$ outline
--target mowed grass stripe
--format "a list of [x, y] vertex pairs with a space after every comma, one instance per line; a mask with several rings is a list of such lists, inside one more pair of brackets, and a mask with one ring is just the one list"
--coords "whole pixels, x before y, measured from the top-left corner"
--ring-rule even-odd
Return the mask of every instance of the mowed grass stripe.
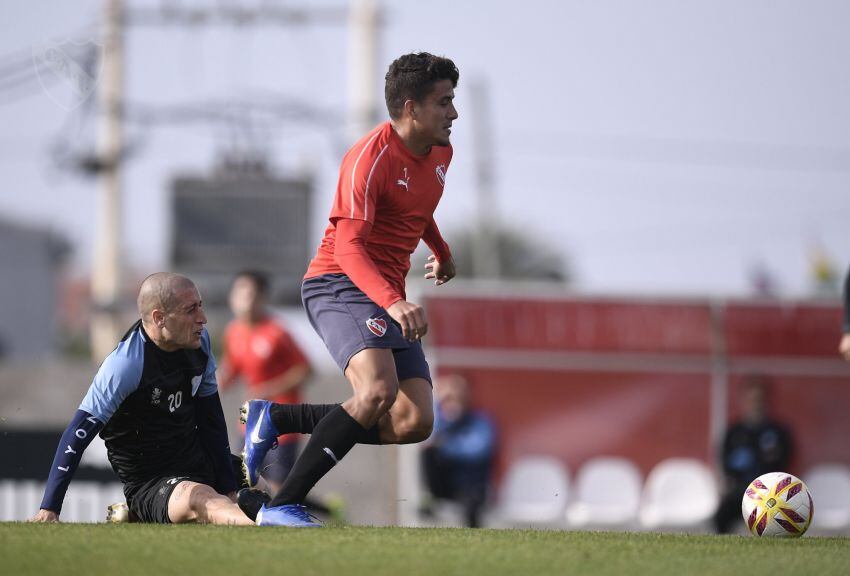
[[146, 575], [191, 574], [242, 576], [264, 576], [272, 574], [315, 575], [414, 576], [522, 574], [562, 574], [613, 575], [628, 574], [691, 575], [740, 574], [750, 576], [784, 574], [848, 575], [850, 564], [850, 538], [804, 538], [797, 540], [763, 540], [750, 537], [639, 533], [607, 533], [516, 530], [421, 529], [356, 527], [311, 529], [193, 526], [121, 525], [39, 525], [0, 523], [0, 572], [16, 576], [26, 574]]

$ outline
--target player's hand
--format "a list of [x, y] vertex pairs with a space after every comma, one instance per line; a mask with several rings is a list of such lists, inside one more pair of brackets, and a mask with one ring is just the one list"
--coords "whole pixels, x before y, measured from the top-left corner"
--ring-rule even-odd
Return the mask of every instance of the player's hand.
[[427, 279], [435, 279], [435, 285], [442, 285], [455, 277], [456, 272], [454, 263], [452, 259], [442, 262], [438, 261], [435, 255], [429, 255], [428, 261], [424, 267], [430, 271], [424, 276]]
[[403, 337], [410, 341], [420, 340], [428, 332], [428, 325], [424, 309], [419, 305], [402, 300], [399, 300], [387, 309], [388, 314], [401, 326]]
[[59, 518], [58, 514], [52, 511], [44, 509], [40, 509], [35, 515], [28, 520], [29, 522], [38, 523], [59, 523]]
[[845, 333], [840, 342], [839, 351], [846, 361], [850, 362], [850, 333]]

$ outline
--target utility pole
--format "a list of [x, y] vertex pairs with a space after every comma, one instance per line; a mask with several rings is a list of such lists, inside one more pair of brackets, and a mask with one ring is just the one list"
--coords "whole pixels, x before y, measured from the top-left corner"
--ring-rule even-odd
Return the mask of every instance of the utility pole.
[[337, 23], [348, 20], [350, 31], [349, 57], [351, 106], [349, 120], [352, 138], [357, 139], [377, 122], [375, 81], [380, 23], [378, 0], [351, 0], [347, 10], [333, 7], [302, 9], [270, 5], [245, 9], [235, 6], [223, 5], [210, 8], [163, 4], [157, 8], [134, 8], [128, 11], [123, 0], [103, 0], [103, 65], [97, 94], [99, 114], [97, 143], [98, 191], [94, 257], [91, 284], [93, 306], [90, 343], [93, 359], [99, 360], [108, 355], [115, 346], [122, 330], [120, 301], [122, 294], [122, 244], [121, 159], [123, 144], [124, 59], [123, 50], [123, 34], [126, 25], [199, 27], [218, 24], [259, 25], [303, 25], [314, 22]]
[[501, 274], [501, 265], [497, 234], [499, 226], [499, 219], [493, 185], [494, 177], [491, 128], [492, 120], [489, 104], [489, 94], [486, 84], [481, 80], [471, 82], [469, 87], [473, 120], [473, 131], [476, 167], [476, 207], [478, 218], [476, 230], [472, 239], [473, 254], [472, 265], [474, 278], [498, 278]]
[[99, 113], [97, 139], [97, 156], [99, 165], [95, 244], [91, 285], [93, 308], [90, 343], [94, 361], [102, 359], [114, 348], [120, 336], [120, 308], [122, 265], [121, 219], [122, 215], [121, 188], [121, 169], [124, 67], [123, 56], [123, 34], [124, 12], [123, 0], [104, 0], [103, 25], [102, 29], [103, 59], [102, 74], [97, 91]]
[[376, 102], [376, 85], [378, 42], [380, 21], [379, 10], [376, 0], [351, 0], [349, 15], [349, 129], [348, 140], [353, 143], [377, 123]]

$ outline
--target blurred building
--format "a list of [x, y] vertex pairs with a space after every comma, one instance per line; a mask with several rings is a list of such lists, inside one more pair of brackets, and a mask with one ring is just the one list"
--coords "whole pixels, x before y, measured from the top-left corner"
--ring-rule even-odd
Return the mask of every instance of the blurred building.
[[223, 166], [216, 174], [209, 176], [180, 176], [174, 180], [172, 194], [172, 227], [170, 254], [171, 268], [193, 278], [202, 288], [206, 301], [219, 304], [224, 301], [234, 274], [245, 269], [261, 269], [272, 276], [272, 301], [278, 303], [300, 303], [300, 283], [310, 258], [309, 229], [310, 217], [309, 206], [312, 183], [306, 179], [284, 179], [270, 176], [261, 164], [254, 166]]
[[28, 360], [42, 358], [56, 350], [58, 324], [56, 319], [57, 293], [62, 266], [70, 250], [69, 244], [54, 232], [0, 220], [0, 305], [0, 360]]

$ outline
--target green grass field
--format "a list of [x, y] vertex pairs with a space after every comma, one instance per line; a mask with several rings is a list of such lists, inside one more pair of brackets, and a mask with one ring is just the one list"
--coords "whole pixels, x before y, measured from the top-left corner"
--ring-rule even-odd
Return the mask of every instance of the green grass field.
[[0, 523], [0, 573], [17, 576], [24, 574], [142, 575], [193, 574], [243, 576], [282, 574], [293, 575], [440, 576], [444, 575], [549, 574], [623, 575], [636, 574], [702, 575], [739, 574], [750, 576], [783, 574], [846, 575], [850, 572], [850, 538], [807, 538], [795, 540], [762, 540], [750, 537], [639, 533], [605, 533], [515, 530], [423, 529], [351, 527], [304, 530], [277, 528], [133, 525], [41, 525]]

